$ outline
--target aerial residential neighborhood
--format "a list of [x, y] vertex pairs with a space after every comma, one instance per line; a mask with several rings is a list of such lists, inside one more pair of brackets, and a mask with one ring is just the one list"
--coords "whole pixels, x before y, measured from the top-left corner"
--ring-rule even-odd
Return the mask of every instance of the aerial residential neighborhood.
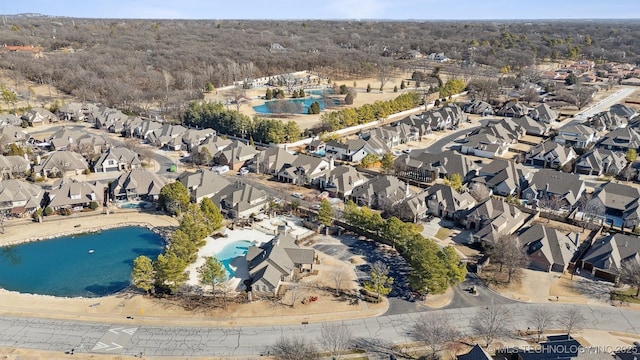
[[[397, 44], [365, 33], [358, 23], [335, 21], [352, 33], [302, 50], [298, 31], [329, 33], [321, 21], [276, 24], [262, 19], [241, 24], [231, 21], [128, 20], [108, 25], [97, 20], [22, 14], [3, 19], [8, 44], [0, 48], [0, 274], [0, 354], [15, 358], [69, 358], [73, 355], [136, 357], [217, 357], [292, 359], [625, 359], [640, 355], [640, 158], [640, 87], [640, 59], [611, 40], [621, 30], [607, 32], [562, 22], [551, 27], [573, 35], [555, 36], [538, 23], [491, 27], [485, 23], [452, 24], [442, 37], [473, 36], [456, 43]], [[183, 50], [170, 38], [197, 30], [213, 36], [250, 36], [253, 45], [242, 45], [216, 66], [203, 62], [174, 70], [175, 63], [196, 62], [189, 48], [180, 61], [173, 56]], [[102, 46], [115, 54], [141, 42], [139, 34], [147, 36], [118, 72], [100, 57], [93, 65], [86, 56]], [[344, 55], [344, 66], [315, 59], [328, 53]], [[536, 52], [532, 59], [517, 55], [514, 47]], [[375, 54], [376, 61], [354, 61], [361, 53]], [[372, 22], [369, 30], [384, 35], [383, 23]], [[43, 59], [61, 74], [43, 71]], [[243, 52], [261, 46], [261, 55]], [[38, 331], [51, 338], [36, 342]], [[223, 340], [233, 331], [238, 340]]]

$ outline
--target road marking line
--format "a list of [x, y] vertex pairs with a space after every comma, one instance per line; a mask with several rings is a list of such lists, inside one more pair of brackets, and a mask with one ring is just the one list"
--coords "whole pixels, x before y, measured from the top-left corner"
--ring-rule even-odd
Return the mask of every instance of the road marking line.
[[125, 328], [121, 327], [119, 327], [117, 328], [109, 329], [108, 331], [115, 334], [119, 334], [118, 330], [122, 330]]
[[93, 347], [92, 351], [94, 351], [104, 349], [109, 347], [110, 346], [106, 344], [101, 342], [99, 342]]
[[114, 346], [111, 348], [106, 349], [106, 351], [110, 351], [114, 350], [121, 349], [124, 347], [114, 342], [113, 342], [110, 344]]

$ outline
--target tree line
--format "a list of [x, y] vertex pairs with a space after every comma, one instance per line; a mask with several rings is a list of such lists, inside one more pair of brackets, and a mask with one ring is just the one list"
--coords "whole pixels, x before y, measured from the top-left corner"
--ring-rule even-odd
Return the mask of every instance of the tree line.
[[[217, 206], [208, 198], [204, 198], [199, 205], [190, 202], [189, 192], [181, 182], [174, 182], [164, 186], [161, 191], [160, 198], [160, 204], [166, 212], [182, 217], [179, 226], [171, 235], [164, 253], [157, 256], [155, 260], [143, 255], [135, 258], [132, 273], [132, 281], [134, 286], [148, 293], [174, 293], [188, 280], [187, 266], [196, 260], [199, 248], [205, 245], [205, 238], [221, 228], [223, 217]], [[210, 268], [203, 268], [201, 275], [204, 283], [213, 285], [214, 281], [219, 278], [212, 275], [218, 268], [217, 274], [220, 274], [221, 266], [208, 259], [205, 266], [211, 261]]]
[[395, 217], [385, 219], [378, 213], [366, 207], [359, 207], [352, 201], [347, 201], [343, 215], [344, 221], [351, 225], [389, 240], [410, 265], [412, 269], [409, 278], [410, 286], [416, 291], [422, 293], [427, 292], [437, 294], [443, 293], [451, 286], [463, 281], [466, 275], [466, 267], [461, 261], [454, 248], [450, 246], [441, 249], [433, 241], [422, 236], [419, 227], [413, 223], [405, 222]]

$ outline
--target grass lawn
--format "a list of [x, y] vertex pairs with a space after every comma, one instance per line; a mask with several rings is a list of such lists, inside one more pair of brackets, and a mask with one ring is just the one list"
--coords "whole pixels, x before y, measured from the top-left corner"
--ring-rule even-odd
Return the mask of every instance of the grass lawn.
[[640, 303], [640, 298], [635, 297], [637, 290], [636, 288], [631, 288], [625, 291], [612, 291], [611, 294], [611, 300], [616, 301], [620, 301], [632, 303]]
[[450, 237], [453, 232], [451, 229], [445, 228], [440, 228], [435, 235], [436, 238], [440, 240], [444, 240]]

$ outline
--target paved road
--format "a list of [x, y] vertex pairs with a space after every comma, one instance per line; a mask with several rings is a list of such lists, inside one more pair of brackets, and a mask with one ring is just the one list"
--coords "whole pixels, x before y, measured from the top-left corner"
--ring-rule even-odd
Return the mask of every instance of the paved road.
[[611, 106], [621, 102], [624, 99], [634, 93], [638, 87], [624, 86], [614, 93], [579, 112], [567, 123], [553, 123], [552, 126], [556, 128], [569, 125], [576, 125], [581, 123], [596, 114], [608, 110]]
[[[14, 317], [1, 317], [0, 322], [0, 347], [30, 348], [64, 352], [74, 348], [76, 353], [86, 352], [116, 354], [158, 356], [203, 356], [254, 355], [265, 354], [270, 346], [283, 336], [298, 335], [315, 342], [320, 335], [321, 323], [312, 323], [305, 325], [275, 325], [271, 326], [223, 328], [219, 327], [159, 326], [136, 325], [133, 319], [130, 326]], [[465, 334], [471, 334], [468, 320], [484, 307], [466, 307], [455, 309], [450, 309], [344, 321], [360, 344], [377, 344], [384, 348], [391, 344], [410, 342], [408, 328], [418, 316], [439, 313], [449, 314], [454, 325]], [[524, 329], [532, 324], [526, 318], [534, 308], [544, 308], [557, 311], [569, 306], [579, 310], [587, 320], [585, 328], [635, 333], [640, 333], [640, 312], [617, 307], [578, 305], [513, 303], [505, 306], [513, 313], [514, 321], [508, 326], [513, 329]]]
[[459, 129], [441, 137], [433, 143], [425, 148], [414, 150], [417, 151], [422, 151], [432, 153], [438, 153], [444, 151], [447, 147], [453, 143], [453, 141], [462, 136], [470, 133], [474, 130], [480, 126], [475, 126], [473, 127], [463, 128]]

